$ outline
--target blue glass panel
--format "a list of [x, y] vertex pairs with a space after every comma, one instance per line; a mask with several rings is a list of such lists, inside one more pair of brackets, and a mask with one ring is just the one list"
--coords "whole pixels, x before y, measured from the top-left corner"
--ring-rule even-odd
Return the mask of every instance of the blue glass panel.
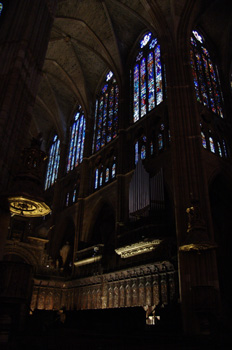
[[93, 188], [97, 189], [98, 187], [98, 169], [96, 169], [95, 174], [95, 187]]
[[163, 100], [163, 95], [162, 76], [162, 71], [161, 58], [160, 49], [160, 45], [157, 45], [155, 48], [155, 63], [156, 81], [156, 104], [159, 105]]
[[137, 64], [134, 68], [134, 122], [138, 121], [139, 119], [139, 65]]
[[74, 189], [73, 196], [72, 200], [74, 204], [76, 201], [76, 193], [77, 195], [76, 191], [77, 193], [76, 189]]
[[154, 57], [153, 52], [150, 52], [148, 56], [147, 64], [148, 78], [148, 109], [149, 111], [153, 109], [155, 106], [155, 90], [154, 71]]
[[161, 150], [163, 149], [163, 136], [160, 132], [160, 134], [158, 134], [158, 149]]
[[145, 58], [143, 58], [140, 65], [140, 102], [141, 108], [140, 106], [141, 113], [141, 117], [143, 117], [146, 113], [147, 104], [146, 99], [146, 66], [146, 62]]
[[59, 165], [60, 157], [60, 141], [57, 137], [57, 135], [56, 135], [53, 140], [53, 142], [50, 148], [48, 164], [47, 169], [45, 184], [45, 190], [52, 186], [57, 178]]
[[146, 149], [145, 145], [142, 145], [141, 150], [141, 158], [143, 161], [146, 157]]
[[209, 108], [215, 113], [219, 116], [223, 118], [222, 103], [223, 99], [220, 86], [219, 76], [216, 67], [211, 60], [209, 52], [205, 46], [203, 37], [196, 31], [192, 31], [193, 35], [191, 38], [191, 42], [190, 59], [191, 64], [196, 95], [197, 100]]
[[138, 142], [136, 142], [135, 147], [135, 164], [137, 164], [138, 160], [138, 154], [139, 156], [138, 147]]
[[113, 125], [114, 123], [113, 132], [113, 137], [114, 139], [117, 135], [118, 129], [118, 111], [119, 95], [119, 89], [117, 84], [115, 87], [115, 96], [114, 113], [114, 121]]
[[146, 34], [145, 34], [143, 38], [140, 42], [140, 47], [142, 48], [146, 46], [150, 40], [152, 35], [152, 33], [150, 32]]
[[99, 97], [96, 102], [95, 117], [94, 131], [93, 144], [92, 151], [98, 151], [113, 139], [117, 136], [118, 130], [118, 104], [119, 92], [118, 87], [115, 80], [117, 79], [113, 78], [113, 74], [110, 70], [106, 77], [107, 82], [102, 89]]
[[115, 178], [116, 174], [116, 163], [114, 163], [112, 167], [112, 178]]

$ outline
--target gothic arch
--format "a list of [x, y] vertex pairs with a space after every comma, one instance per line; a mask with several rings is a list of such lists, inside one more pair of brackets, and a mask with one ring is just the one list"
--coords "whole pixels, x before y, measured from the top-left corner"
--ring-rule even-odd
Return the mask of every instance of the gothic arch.
[[12, 246], [12, 244], [7, 244], [5, 248], [4, 255], [4, 260], [13, 260], [18, 258], [22, 260], [28, 264], [33, 266], [35, 268], [39, 265], [39, 261], [37, 256], [33, 252], [31, 249], [30, 251], [24, 247], [16, 246]]

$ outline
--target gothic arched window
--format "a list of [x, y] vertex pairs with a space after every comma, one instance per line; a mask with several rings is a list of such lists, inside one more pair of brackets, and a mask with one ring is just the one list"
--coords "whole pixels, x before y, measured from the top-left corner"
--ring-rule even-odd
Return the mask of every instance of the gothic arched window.
[[216, 65], [212, 61], [209, 52], [206, 47], [205, 41], [201, 35], [197, 31], [193, 31], [191, 38], [191, 48], [190, 52], [191, 60], [191, 64], [196, 95], [197, 100], [210, 109], [219, 116], [223, 118], [222, 103], [222, 94], [220, 88], [219, 78], [217, 69]]
[[67, 172], [71, 171], [71, 170], [82, 162], [83, 158], [84, 143], [85, 137], [85, 130], [86, 124], [83, 111], [82, 111], [80, 105], [71, 125], [70, 130], [69, 150], [68, 157], [67, 168]]
[[137, 164], [140, 157], [142, 160], [146, 159], [146, 152], [147, 144], [147, 140], [146, 136], [143, 136], [139, 138], [135, 144], [135, 164]]
[[95, 118], [94, 132], [93, 145], [92, 149], [93, 153], [99, 150], [117, 136], [118, 130], [118, 111], [119, 93], [119, 89], [115, 78], [111, 70], [107, 75], [100, 93], [97, 99], [96, 98]]
[[59, 140], [57, 135], [55, 135], [53, 139], [52, 145], [51, 145], [49, 153], [49, 157], [47, 169], [45, 184], [45, 190], [52, 186], [57, 178], [59, 165], [60, 157], [60, 140]]
[[132, 76], [133, 86], [133, 121], [136, 122], [150, 111], [160, 104], [164, 98], [164, 74], [162, 65], [161, 60], [161, 55], [160, 46], [156, 38], [149, 31], [140, 41], [140, 47], [139, 52], [135, 60]]

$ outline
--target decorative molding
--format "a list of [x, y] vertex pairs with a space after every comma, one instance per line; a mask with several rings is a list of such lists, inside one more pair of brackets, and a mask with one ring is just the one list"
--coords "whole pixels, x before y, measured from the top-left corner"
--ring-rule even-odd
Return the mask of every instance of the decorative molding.
[[159, 239], [154, 239], [152, 240], [142, 241], [129, 245], [125, 246], [115, 249], [115, 252], [122, 258], [128, 258], [137, 255], [141, 254], [148, 253], [156, 249], [156, 247], [163, 241]]
[[102, 255], [98, 255], [100, 256], [95, 256], [81, 260], [74, 262], [74, 265], [77, 266], [81, 266], [93, 263], [95, 263], [101, 260], [102, 259]]

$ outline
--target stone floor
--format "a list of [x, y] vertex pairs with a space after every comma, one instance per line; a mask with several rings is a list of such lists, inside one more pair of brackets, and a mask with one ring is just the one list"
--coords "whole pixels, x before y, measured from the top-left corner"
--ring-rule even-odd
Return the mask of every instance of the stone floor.
[[[45, 313], [36, 318], [29, 318], [24, 331], [16, 332], [9, 337], [9, 342], [0, 344], [0, 350], [93, 350], [144, 350], [142, 349], [151, 350], [179, 350], [219, 349], [221, 350], [232, 349], [232, 343], [230, 337], [232, 333], [224, 326], [214, 330], [213, 334], [196, 337], [184, 336], [178, 326], [173, 322], [166, 327], [158, 325], [153, 326], [149, 326], [140, 322], [125, 321], [126, 317], [116, 320], [101, 318], [94, 320], [94, 316], [90, 319], [82, 317], [66, 318], [64, 322], [59, 318], [56, 317], [57, 313]], [[84, 313], [91, 318], [91, 313]]]

